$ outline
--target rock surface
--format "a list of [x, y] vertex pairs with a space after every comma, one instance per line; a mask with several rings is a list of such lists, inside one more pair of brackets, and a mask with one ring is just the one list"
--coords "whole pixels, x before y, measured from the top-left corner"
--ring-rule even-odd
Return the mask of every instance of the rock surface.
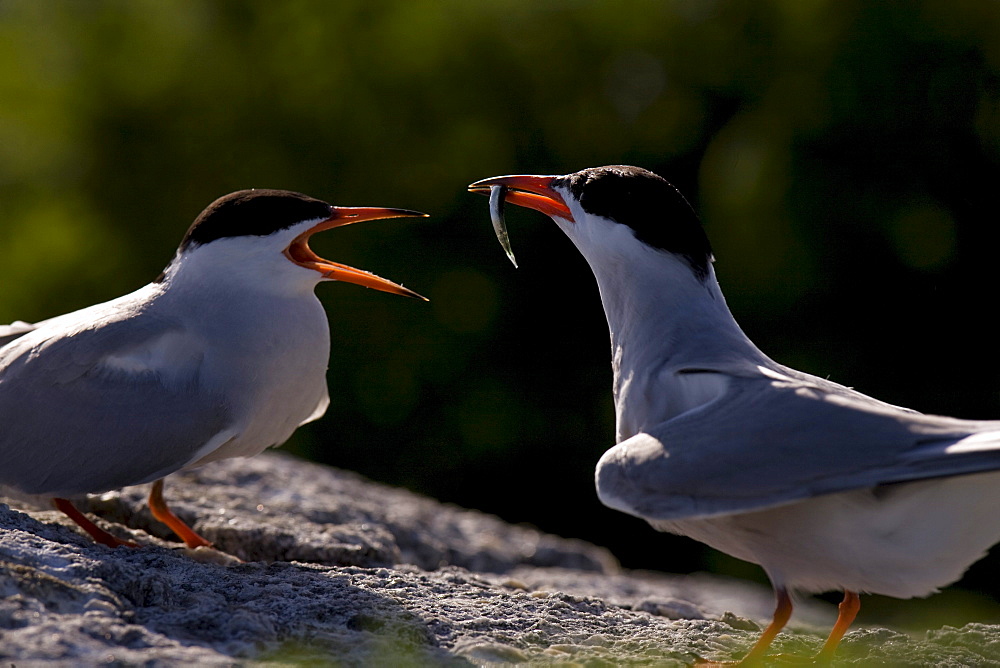
[[[358, 476], [271, 453], [249, 460], [229, 460], [167, 479], [167, 496], [174, 510], [221, 549], [244, 562], [207, 550], [190, 551], [179, 547], [144, 507], [145, 486], [87, 499], [79, 507], [100, 516], [103, 527], [147, 545], [142, 549], [110, 549], [94, 544], [58, 512], [10, 500], [0, 507], [0, 659], [1, 665], [188, 664], [215, 666], [311, 663], [344, 665], [481, 665], [523, 663], [539, 665], [686, 665], [698, 658], [737, 658], [756, 637], [756, 622], [766, 622], [772, 605], [770, 592], [755, 586], [705, 576], [689, 577], [621, 571], [608, 551], [580, 541], [563, 539], [364, 480]], [[975, 625], [931, 631], [919, 638], [884, 629], [861, 629], [846, 636], [837, 665], [1000, 665], [1000, 636], [996, 627]], [[816, 651], [834, 613], [828, 606], [802, 605], [795, 620], [816, 625], [781, 635], [776, 650], [804, 656]]]

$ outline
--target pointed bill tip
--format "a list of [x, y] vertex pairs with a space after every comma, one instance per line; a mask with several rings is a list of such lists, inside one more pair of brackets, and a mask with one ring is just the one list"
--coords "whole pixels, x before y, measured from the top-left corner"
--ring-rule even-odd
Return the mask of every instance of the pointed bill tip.
[[388, 289], [385, 287], [366, 286], [382, 291], [387, 292], [416, 300], [416, 301], [429, 302], [430, 300], [426, 297], [414, 291], [397, 284], [395, 284], [396, 289]]
[[410, 289], [369, 272], [331, 261], [320, 259], [313, 268], [321, 272], [326, 279], [336, 281], [346, 282], [381, 291], [422, 301], [429, 301], [427, 298]]
[[413, 217], [426, 218], [430, 217], [430, 214], [414, 210], [402, 209], [390, 209], [396, 213], [395, 217]]
[[338, 221], [342, 224], [346, 224], [371, 220], [405, 217], [429, 217], [429, 214], [413, 210], [397, 208], [373, 207], [345, 207], [333, 206], [331, 212], [330, 221]]

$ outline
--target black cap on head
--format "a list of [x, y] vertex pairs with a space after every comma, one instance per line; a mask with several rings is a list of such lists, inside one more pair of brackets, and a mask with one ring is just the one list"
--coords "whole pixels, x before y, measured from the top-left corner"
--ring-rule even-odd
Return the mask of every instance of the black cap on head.
[[606, 218], [631, 228], [637, 239], [652, 247], [678, 255], [686, 259], [699, 278], [706, 277], [712, 256], [711, 246], [694, 210], [680, 192], [665, 179], [647, 170], [632, 166], [617, 165], [585, 169], [555, 180], [552, 185], [567, 188], [586, 212]]
[[238, 191], [221, 197], [204, 209], [188, 230], [180, 245], [180, 252], [193, 245], [203, 245], [219, 238], [245, 236], [265, 236], [307, 220], [329, 218], [333, 208], [327, 203], [296, 192], [270, 189], [255, 189]]

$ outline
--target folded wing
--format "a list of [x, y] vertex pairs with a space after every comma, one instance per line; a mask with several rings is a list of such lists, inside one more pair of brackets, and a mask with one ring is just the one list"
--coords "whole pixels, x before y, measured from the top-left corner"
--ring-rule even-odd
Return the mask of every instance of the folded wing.
[[666, 520], [747, 512], [828, 493], [935, 477], [963, 474], [1000, 468], [1000, 421], [969, 421], [921, 414], [886, 404], [826, 381], [762, 376], [738, 379], [722, 397], [622, 441], [601, 458], [596, 475], [599, 494], [604, 504], [644, 518]]
[[183, 331], [171, 323], [137, 315], [118, 320], [105, 318], [97, 326], [75, 327], [57, 318], [41, 327], [14, 335], [0, 352], [0, 482], [26, 493], [64, 496], [101, 491], [157, 479], [183, 466], [205, 445], [220, 438], [229, 423], [229, 408], [222, 398], [204, 387], [199, 378], [203, 355], [199, 342], [186, 339]]

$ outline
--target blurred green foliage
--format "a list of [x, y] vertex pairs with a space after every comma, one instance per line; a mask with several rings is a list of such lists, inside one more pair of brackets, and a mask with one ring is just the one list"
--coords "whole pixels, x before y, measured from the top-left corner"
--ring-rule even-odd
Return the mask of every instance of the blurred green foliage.
[[[1000, 162], [1000, 2], [954, 0], [681, 0], [385, 1], [0, 0], [0, 321], [40, 319], [131, 291], [156, 275], [199, 210], [225, 192], [248, 187], [291, 188], [338, 204], [408, 207], [430, 212], [432, 219], [387, 221], [340, 229], [316, 239], [318, 253], [405, 283], [433, 300], [426, 305], [346, 285], [320, 286], [334, 332], [330, 376], [333, 404], [326, 418], [299, 433], [288, 447], [306, 456], [542, 528], [607, 544], [629, 565], [681, 570], [704, 567], [703, 553], [689, 543], [654, 533], [641, 522], [601, 507], [593, 493], [592, 466], [614, 438], [607, 333], [595, 285], [585, 264], [551, 223], [531, 211], [509, 212], [511, 237], [522, 268], [513, 271], [492, 235], [484, 200], [464, 192], [467, 182], [503, 173], [564, 173], [599, 164], [628, 163], [653, 169], [676, 183], [701, 212], [719, 259], [717, 270], [736, 316], [753, 339], [778, 360], [920, 410], [972, 417], [1000, 417], [1000, 355], [993, 326]], [[988, 566], [978, 566], [966, 584], [1000, 591]]]

